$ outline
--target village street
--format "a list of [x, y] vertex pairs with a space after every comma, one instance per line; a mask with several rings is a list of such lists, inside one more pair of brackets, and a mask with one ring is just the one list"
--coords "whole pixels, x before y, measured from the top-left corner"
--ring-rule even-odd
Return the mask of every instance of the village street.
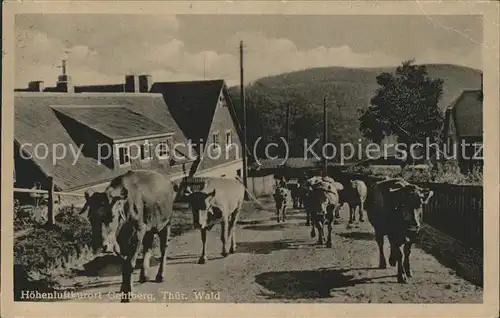
[[[287, 224], [277, 224], [274, 219], [273, 202], [268, 197], [263, 202], [265, 210], [254, 209], [242, 215], [237, 234], [237, 253], [224, 258], [220, 256], [221, 247], [219, 226], [214, 227], [208, 236], [207, 250], [209, 259], [205, 265], [196, 264], [202, 248], [199, 231], [191, 231], [172, 239], [169, 248], [169, 259], [164, 283], [149, 282], [142, 284], [137, 283], [139, 271], [134, 274], [134, 292], [150, 299], [136, 300], [132, 302], [198, 302], [196, 292], [204, 292], [214, 297], [207, 302], [234, 302], [238, 303], [265, 302], [392, 303], [408, 302], [415, 303], [480, 303], [482, 299], [482, 289], [457, 276], [453, 270], [440, 264], [435, 258], [418, 247], [413, 248], [411, 258], [413, 277], [410, 283], [405, 285], [396, 283], [396, 268], [378, 269], [378, 253], [371, 226], [366, 222], [350, 229], [346, 228], [347, 210], [343, 210], [343, 223], [335, 226], [333, 248], [314, 246], [315, 239], [310, 238], [309, 227], [305, 227], [305, 215], [303, 211], [291, 210]], [[100, 293], [102, 302], [119, 302], [118, 294], [121, 280], [118, 268], [103, 269], [93, 287], [78, 290], [87, 293]], [[154, 279], [158, 262], [153, 260], [150, 277]], [[461, 255], [455, 250], [457, 259]], [[387, 257], [388, 247], [386, 242]]]

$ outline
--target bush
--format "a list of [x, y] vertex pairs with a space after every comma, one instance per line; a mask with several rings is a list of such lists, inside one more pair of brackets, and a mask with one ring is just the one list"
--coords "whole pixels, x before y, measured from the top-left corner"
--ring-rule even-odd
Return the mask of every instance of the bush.
[[19, 231], [23, 230], [44, 224], [46, 221], [46, 206], [40, 206], [36, 207], [32, 206], [23, 206], [19, 204], [16, 200], [14, 203], [14, 208], [13, 221], [14, 231]]
[[27, 273], [39, 276], [51, 275], [52, 271], [64, 265], [64, 262], [70, 258], [78, 258], [86, 248], [90, 247], [91, 239], [91, 228], [89, 223], [86, 219], [75, 213], [73, 208], [64, 208], [56, 217], [56, 225], [51, 227], [41, 226], [35, 227], [32, 232], [15, 240], [14, 245], [14, 263], [23, 267]]
[[372, 166], [358, 166], [350, 167], [346, 172], [370, 176], [381, 177], [385, 176], [392, 177], [400, 177], [410, 182], [419, 183], [441, 183], [461, 185], [483, 185], [483, 172], [481, 167], [474, 167], [469, 173], [465, 174], [461, 173], [458, 162], [450, 160], [442, 164], [438, 164], [432, 168], [417, 168], [413, 166], [407, 166], [401, 170], [399, 166], [390, 167]]

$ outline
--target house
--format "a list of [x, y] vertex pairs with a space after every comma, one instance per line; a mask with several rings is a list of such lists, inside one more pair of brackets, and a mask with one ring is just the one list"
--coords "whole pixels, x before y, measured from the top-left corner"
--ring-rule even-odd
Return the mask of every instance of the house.
[[187, 139], [170, 113], [162, 95], [145, 92], [107, 92], [82, 93], [78, 87], [74, 87], [70, 76], [66, 74], [66, 66], [63, 60], [63, 73], [59, 77], [55, 87], [45, 87], [41, 81], [30, 82], [27, 89], [16, 89], [14, 93], [14, 155], [15, 187], [30, 188], [35, 184], [40, 184], [42, 188], [49, 188], [49, 176], [57, 190], [70, 192], [103, 187], [113, 178], [131, 169], [149, 169], [168, 174], [175, 178], [180, 178], [188, 174], [195, 159], [187, 149], [174, 149], [173, 144], [187, 144]]
[[[215, 80], [168, 82], [154, 82], [151, 75], [145, 74], [141, 75], [125, 75], [125, 82], [121, 84], [103, 85], [75, 86], [75, 92], [129, 92], [161, 94], [172, 117], [196, 150], [197, 158], [190, 171], [190, 175], [194, 176], [241, 177], [243, 168], [241, 135], [242, 129], [238, 121], [225, 81], [221, 79]], [[221, 149], [220, 156], [214, 149]]]
[[48, 188], [47, 179], [51, 175], [55, 188], [61, 191], [76, 191], [102, 185], [117, 176], [131, 169], [150, 169], [180, 177], [187, 175], [194, 161], [187, 153], [174, 156], [170, 153], [173, 143], [186, 143], [186, 138], [171, 116], [161, 95], [148, 93], [120, 93], [15, 92], [14, 103], [15, 116], [14, 139], [14, 158], [16, 181], [16, 187], [31, 188], [35, 182], [41, 182], [43, 188]]
[[[243, 148], [240, 139], [241, 129], [226, 85], [224, 80], [205, 80], [203, 81], [168, 82], [156, 82], [151, 87], [150, 92], [162, 94], [170, 112], [186, 136], [196, 147], [197, 153], [201, 155], [195, 163], [193, 174], [199, 176], [222, 176], [229, 177], [242, 176], [243, 162]], [[211, 145], [218, 145], [222, 151], [218, 154]]]
[[[240, 131], [235, 112], [224, 80], [205, 81], [153, 83], [150, 75], [126, 75], [124, 83], [111, 85], [74, 86], [63, 61], [63, 74], [59, 76], [55, 87], [45, 87], [42, 81], [29, 82], [28, 88], [15, 90], [15, 174], [17, 187], [32, 187], [35, 182], [42, 180], [45, 188], [48, 175], [52, 176], [57, 189], [67, 191], [77, 191], [96, 186], [100, 186], [120, 174], [131, 169], [151, 169], [170, 174], [174, 180], [185, 176], [222, 176], [231, 177], [242, 174], [242, 163]], [[69, 153], [72, 148], [76, 154], [81, 147], [81, 154], [76, 161], [70, 154], [56, 161], [52, 159], [57, 150], [53, 147], [63, 144]], [[219, 145], [222, 153], [213, 152], [214, 145]], [[35, 151], [43, 152], [44, 156], [34, 156]], [[102, 153], [110, 148], [110, 153]], [[150, 151], [157, 152], [155, 157]]]
[[483, 94], [481, 85], [481, 90], [464, 90], [446, 110], [443, 128], [443, 140], [447, 147], [447, 158], [453, 157], [457, 158], [461, 170], [464, 172], [470, 171], [474, 166], [482, 167], [483, 163]]

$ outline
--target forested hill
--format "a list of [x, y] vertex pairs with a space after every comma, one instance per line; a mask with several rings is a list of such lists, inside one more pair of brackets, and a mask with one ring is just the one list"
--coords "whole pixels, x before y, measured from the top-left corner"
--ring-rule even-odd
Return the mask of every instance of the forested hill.
[[[320, 137], [322, 130], [322, 112], [323, 98], [327, 97], [329, 120], [329, 139], [343, 142], [352, 141], [357, 141], [360, 137], [358, 120], [359, 116], [358, 110], [368, 107], [377, 87], [376, 76], [383, 72], [395, 72], [396, 68], [357, 68], [326, 67], [309, 69], [262, 78], [246, 87], [247, 105], [248, 140], [250, 144], [260, 136], [267, 139], [274, 139], [285, 134], [286, 105], [291, 104], [291, 122], [292, 139], [298, 140], [302, 143], [303, 138], [313, 139]], [[443, 95], [438, 107], [443, 110], [465, 89], [479, 89], [481, 81], [481, 71], [461, 66], [445, 64], [430, 64], [426, 66], [429, 77], [438, 77], [444, 80]], [[241, 117], [239, 87], [230, 87], [231, 98]]]

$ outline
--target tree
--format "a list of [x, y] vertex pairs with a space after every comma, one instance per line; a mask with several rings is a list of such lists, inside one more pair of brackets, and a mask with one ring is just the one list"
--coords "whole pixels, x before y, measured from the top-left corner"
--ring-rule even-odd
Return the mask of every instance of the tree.
[[433, 79], [429, 77], [425, 66], [413, 64], [414, 60], [405, 61], [396, 70], [395, 74], [383, 72], [376, 79], [379, 87], [371, 101], [371, 105], [365, 110], [360, 112], [360, 129], [363, 135], [374, 142], [380, 143], [385, 136], [392, 135], [398, 135], [398, 141], [407, 145], [411, 143], [424, 143], [427, 137], [433, 142], [438, 139], [443, 119], [438, 108], [438, 104], [443, 92], [443, 80], [438, 78]]

